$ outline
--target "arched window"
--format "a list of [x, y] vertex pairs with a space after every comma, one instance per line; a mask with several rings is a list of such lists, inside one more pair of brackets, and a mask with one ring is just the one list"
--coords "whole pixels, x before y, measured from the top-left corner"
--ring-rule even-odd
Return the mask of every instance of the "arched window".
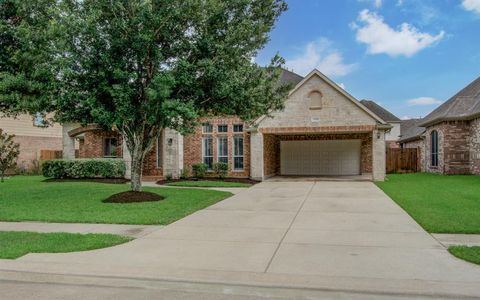
[[431, 137], [431, 166], [436, 167], [438, 166], [438, 132], [435, 130], [433, 130], [430, 135]]
[[322, 107], [322, 99], [323, 95], [318, 91], [313, 91], [309, 94], [310, 104], [310, 109], [321, 109]]

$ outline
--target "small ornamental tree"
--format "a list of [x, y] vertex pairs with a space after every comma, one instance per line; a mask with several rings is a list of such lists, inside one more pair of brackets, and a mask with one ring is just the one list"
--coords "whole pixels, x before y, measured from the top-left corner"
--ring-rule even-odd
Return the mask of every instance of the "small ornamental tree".
[[10, 135], [5, 132], [0, 128], [0, 182], [4, 182], [4, 176], [7, 169], [14, 167], [16, 163], [16, 160], [20, 152], [19, 149], [19, 144], [13, 141], [14, 135]]

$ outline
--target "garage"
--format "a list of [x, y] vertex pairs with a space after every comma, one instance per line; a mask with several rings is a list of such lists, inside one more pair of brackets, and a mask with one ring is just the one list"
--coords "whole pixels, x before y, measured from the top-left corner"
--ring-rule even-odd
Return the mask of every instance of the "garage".
[[281, 175], [328, 175], [339, 176], [360, 175], [361, 147], [361, 140], [355, 139], [353, 140], [307, 140], [285, 141], [280, 141], [280, 171]]

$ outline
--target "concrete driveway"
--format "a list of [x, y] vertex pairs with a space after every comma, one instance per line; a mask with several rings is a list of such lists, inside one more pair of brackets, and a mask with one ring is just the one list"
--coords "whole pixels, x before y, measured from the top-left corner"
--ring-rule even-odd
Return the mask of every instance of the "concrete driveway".
[[0, 270], [32, 270], [62, 274], [92, 274], [96, 275], [150, 278], [202, 282], [220, 282], [236, 284], [375, 292], [398, 294], [465, 296], [480, 296], [480, 267], [459, 260], [450, 255], [444, 247], [425, 231], [408, 215], [371, 182], [287, 181], [267, 181], [239, 193], [228, 199], [124, 245], [94, 251], [62, 254], [29, 254], [15, 261], [0, 260]]

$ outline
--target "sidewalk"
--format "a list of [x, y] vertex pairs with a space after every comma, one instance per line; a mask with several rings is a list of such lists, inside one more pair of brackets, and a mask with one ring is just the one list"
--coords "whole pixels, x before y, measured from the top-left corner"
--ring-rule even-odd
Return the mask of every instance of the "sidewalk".
[[457, 245], [474, 246], [480, 246], [480, 234], [432, 234], [433, 237], [446, 247]]
[[74, 223], [56, 223], [34, 222], [0, 222], [0, 231], [27, 231], [48, 233], [49, 232], [87, 233], [105, 233], [121, 235], [137, 238], [141, 237], [160, 229], [164, 226], [158, 225], [133, 225], [111, 224]]

